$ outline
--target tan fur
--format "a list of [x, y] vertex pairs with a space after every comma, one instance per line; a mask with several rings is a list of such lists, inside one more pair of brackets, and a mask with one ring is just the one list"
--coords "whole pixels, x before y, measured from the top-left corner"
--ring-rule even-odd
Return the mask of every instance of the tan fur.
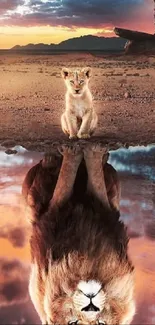
[[[41, 290], [45, 287], [44, 286], [40, 286], [41, 283], [43, 283], [44, 279], [43, 273], [41, 278], [40, 280], [39, 269], [37, 263], [37, 261], [36, 261], [32, 264], [31, 268], [31, 272], [29, 286], [29, 293], [32, 301], [36, 310], [39, 315], [42, 322], [42, 324], [46, 324], [46, 314], [44, 310], [44, 302], [42, 298], [44, 297], [45, 292], [44, 292]], [[43, 272], [44, 274], [44, 271]]]
[[[61, 123], [62, 129], [65, 134], [69, 135], [70, 138], [89, 138], [94, 132], [96, 128], [98, 119], [97, 115], [93, 107], [92, 95], [89, 88], [89, 81], [91, 72], [90, 68], [85, 68], [81, 70], [71, 70], [63, 67], [62, 71], [62, 75], [64, 79], [67, 89], [65, 100], [66, 100], [66, 109], [61, 118]], [[77, 95], [76, 91], [80, 91]]]

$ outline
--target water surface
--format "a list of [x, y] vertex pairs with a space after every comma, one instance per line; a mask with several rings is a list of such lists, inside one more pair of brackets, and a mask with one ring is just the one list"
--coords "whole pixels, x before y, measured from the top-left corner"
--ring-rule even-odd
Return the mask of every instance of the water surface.
[[[136, 274], [136, 290], [137, 312], [134, 319], [133, 324], [155, 324], [155, 167], [155, 146], [149, 146], [145, 147], [130, 147], [126, 149], [123, 148], [110, 152], [109, 162], [115, 167], [119, 174], [122, 189], [121, 200], [121, 218], [127, 226], [131, 239], [129, 245], [129, 253], [135, 266]], [[36, 324], [40, 322], [31, 302], [28, 296], [28, 279], [30, 263], [30, 256], [28, 240], [28, 224], [24, 217], [24, 209], [21, 197], [21, 186], [24, 178], [27, 171], [42, 158], [43, 154], [34, 152], [29, 152], [21, 147], [14, 147], [19, 152], [15, 155], [9, 155], [5, 154], [5, 150], [1, 146], [0, 151], [0, 284], [1, 288], [0, 301], [0, 324]]]

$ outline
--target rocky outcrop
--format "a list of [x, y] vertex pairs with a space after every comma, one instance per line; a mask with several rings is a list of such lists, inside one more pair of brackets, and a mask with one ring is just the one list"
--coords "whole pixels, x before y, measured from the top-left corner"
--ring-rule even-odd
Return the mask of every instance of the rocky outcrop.
[[120, 37], [128, 40], [124, 47], [126, 55], [127, 54], [154, 54], [155, 56], [155, 35], [141, 32], [135, 31], [119, 28], [116, 27], [114, 30], [115, 34]]
[[119, 37], [127, 39], [131, 41], [141, 41], [150, 40], [155, 41], [155, 35], [147, 33], [141, 32], [119, 28], [115, 27], [114, 31], [116, 35], [120, 36]]
[[143, 41], [128, 41], [125, 46], [124, 49], [125, 49], [125, 53], [128, 54], [154, 54], [155, 56], [155, 41], [147, 40]]

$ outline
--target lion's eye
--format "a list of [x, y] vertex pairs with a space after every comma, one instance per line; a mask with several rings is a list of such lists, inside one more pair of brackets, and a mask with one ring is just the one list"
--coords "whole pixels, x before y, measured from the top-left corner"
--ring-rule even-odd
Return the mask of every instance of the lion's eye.
[[74, 321], [71, 321], [67, 324], [70, 325], [77, 325], [78, 324], [78, 320]]
[[84, 82], [84, 80], [80, 80], [80, 84], [83, 84]]
[[70, 80], [70, 83], [73, 84], [74, 84], [74, 80]]

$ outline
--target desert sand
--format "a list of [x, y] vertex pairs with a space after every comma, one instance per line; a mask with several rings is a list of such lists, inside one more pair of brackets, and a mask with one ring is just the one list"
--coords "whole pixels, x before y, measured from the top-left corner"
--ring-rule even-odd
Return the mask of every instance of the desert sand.
[[94, 55], [81, 53], [73, 54], [55, 55], [40, 55], [0, 54], [0, 79], [1, 83], [0, 92], [0, 144], [4, 144], [8, 147], [18, 144], [25, 146], [28, 149], [34, 149], [40, 151], [49, 150], [53, 142], [63, 141], [68, 138], [62, 133], [60, 123], [60, 117], [64, 109], [64, 104], [65, 86], [61, 76], [61, 69], [63, 66], [72, 67], [77, 67], [92, 66], [93, 74], [90, 85], [94, 98], [94, 106], [99, 116], [99, 121], [98, 128], [92, 140], [95, 141], [102, 140], [103, 143], [112, 146], [144, 144], [151, 143], [155, 143], [155, 57], [137, 56], [138, 57], [121, 55], [123, 56]]

